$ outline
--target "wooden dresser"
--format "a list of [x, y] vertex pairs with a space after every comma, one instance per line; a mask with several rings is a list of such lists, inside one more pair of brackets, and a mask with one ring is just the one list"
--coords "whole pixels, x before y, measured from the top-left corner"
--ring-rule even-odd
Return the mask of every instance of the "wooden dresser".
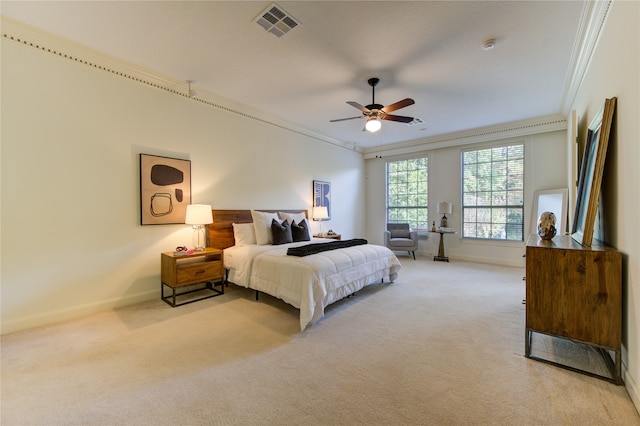
[[[525, 356], [609, 380], [621, 385], [622, 282], [622, 257], [620, 252], [615, 249], [595, 242], [591, 247], [585, 247], [577, 243], [569, 236], [557, 236], [549, 241], [542, 240], [534, 234], [529, 237], [526, 247], [526, 323]], [[592, 346], [601, 352], [611, 371], [611, 378], [602, 376], [562, 365], [531, 355], [532, 333], [541, 333], [574, 341]], [[615, 360], [609, 355], [609, 351], [614, 354]]]

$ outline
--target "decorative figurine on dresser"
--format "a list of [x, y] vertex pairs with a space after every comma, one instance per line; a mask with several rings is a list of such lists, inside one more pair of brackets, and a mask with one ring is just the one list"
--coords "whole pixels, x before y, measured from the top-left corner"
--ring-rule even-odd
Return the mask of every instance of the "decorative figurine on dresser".
[[538, 221], [538, 234], [542, 240], [551, 240], [556, 234], [556, 226], [555, 228], [556, 220], [555, 213], [546, 211], [542, 213]]

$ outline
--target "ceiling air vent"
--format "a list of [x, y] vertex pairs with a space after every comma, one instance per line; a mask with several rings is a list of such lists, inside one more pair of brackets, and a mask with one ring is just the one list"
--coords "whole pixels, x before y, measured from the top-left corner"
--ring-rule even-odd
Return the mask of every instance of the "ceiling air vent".
[[273, 3], [268, 7], [256, 18], [255, 22], [269, 32], [278, 37], [280, 37], [285, 34], [298, 25], [298, 22], [288, 14], [279, 6]]
[[415, 125], [424, 123], [424, 120], [416, 117], [411, 122], [405, 123], [409, 126], [413, 126]]

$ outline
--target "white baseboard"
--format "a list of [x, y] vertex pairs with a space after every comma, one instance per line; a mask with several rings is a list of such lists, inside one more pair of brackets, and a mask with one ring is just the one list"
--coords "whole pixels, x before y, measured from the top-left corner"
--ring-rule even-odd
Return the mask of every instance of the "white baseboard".
[[158, 297], [158, 291], [155, 289], [131, 295], [109, 299], [78, 306], [73, 306], [67, 309], [41, 313], [37, 315], [19, 317], [9, 321], [2, 321], [1, 334], [3, 335], [28, 329], [46, 325], [50, 325], [59, 322], [66, 321], [87, 315], [102, 312], [112, 309], [152, 300]]
[[640, 415], [640, 387], [638, 383], [625, 367], [623, 363], [623, 378], [625, 383], [625, 387], [635, 407]]
[[[524, 262], [521, 258], [513, 259], [509, 259], [493, 257], [468, 256], [462, 255], [463, 256], [455, 255], [453, 256], [449, 255], [449, 259], [452, 261], [458, 260], [461, 261], [467, 261], [477, 263], [488, 264], [517, 267], [522, 268], [524, 273], [525, 266]], [[424, 257], [425, 258], [434, 257], [437, 253], [430, 251], [426, 251], [416, 251], [416, 256]]]
[[449, 256], [451, 260], [457, 260], [473, 262], [487, 264], [491, 264], [505, 266], [518, 267], [523, 269], [523, 274], [525, 266], [524, 262], [520, 259], [513, 260], [504, 258], [487, 257], [473, 256], [466, 256], [457, 256], [453, 257]]

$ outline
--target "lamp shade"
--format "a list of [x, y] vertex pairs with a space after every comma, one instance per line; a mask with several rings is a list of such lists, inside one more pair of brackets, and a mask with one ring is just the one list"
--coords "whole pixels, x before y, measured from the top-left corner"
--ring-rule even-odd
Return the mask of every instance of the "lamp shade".
[[329, 218], [327, 206], [315, 206], [313, 209], [313, 219], [318, 220], [322, 220], [327, 219]]
[[185, 224], [198, 225], [210, 224], [213, 223], [212, 216], [212, 209], [210, 205], [194, 204], [190, 204], [192, 205], [187, 205], [186, 212]]
[[381, 122], [379, 118], [375, 117], [368, 119], [368, 120], [365, 125], [366, 130], [373, 133], [373, 132], [377, 132], [381, 127]]
[[446, 202], [439, 202], [437, 206], [437, 210], [438, 214], [451, 214], [452, 212], [452, 203]]

